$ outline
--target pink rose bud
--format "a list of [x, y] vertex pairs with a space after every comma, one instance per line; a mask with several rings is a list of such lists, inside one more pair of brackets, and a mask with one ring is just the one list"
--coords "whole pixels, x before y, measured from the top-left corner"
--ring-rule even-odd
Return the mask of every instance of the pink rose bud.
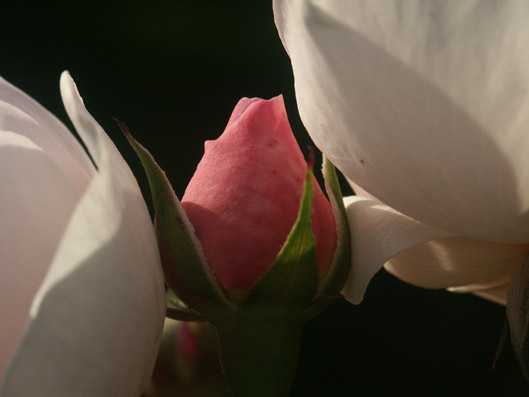
[[271, 100], [243, 99], [237, 105], [222, 136], [213, 142], [207, 142], [205, 153], [180, 203], [164, 173], [147, 151], [133, 139], [122, 124], [123, 130], [142, 161], [150, 183], [156, 214], [156, 230], [167, 284], [176, 296], [169, 292], [167, 314], [171, 318], [187, 321], [211, 321], [219, 332], [219, 356], [225, 377], [234, 396], [286, 395], [295, 376], [302, 323], [316, 315], [338, 296], [351, 266], [350, 234], [343, 199], [334, 167], [327, 159], [323, 160], [323, 173], [330, 203], [319, 187], [295, 140], [287, 120], [283, 100], [280, 96]]
[[[206, 142], [204, 155], [182, 198], [182, 205], [202, 246], [210, 269], [225, 288], [249, 290], [266, 271], [274, 261], [286, 240], [297, 218], [307, 169], [307, 164], [292, 133], [287, 117], [282, 96], [269, 100], [242, 98], [236, 106], [224, 132], [217, 140]], [[331, 205], [314, 179], [314, 198], [312, 222], [320, 280], [325, 276], [332, 262], [336, 246], [336, 224]]]

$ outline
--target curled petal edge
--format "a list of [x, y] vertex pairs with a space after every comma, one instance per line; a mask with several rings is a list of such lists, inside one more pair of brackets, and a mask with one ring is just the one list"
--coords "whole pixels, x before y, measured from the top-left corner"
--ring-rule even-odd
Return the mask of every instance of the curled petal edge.
[[431, 240], [452, 236], [449, 232], [422, 224], [398, 212], [386, 205], [369, 199], [357, 196], [350, 196], [344, 198], [351, 233], [352, 247], [352, 264], [349, 275], [342, 292], [345, 298], [353, 304], [359, 304], [362, 300], [370, 280], [383, 266], [386, 262], [399, 253]]

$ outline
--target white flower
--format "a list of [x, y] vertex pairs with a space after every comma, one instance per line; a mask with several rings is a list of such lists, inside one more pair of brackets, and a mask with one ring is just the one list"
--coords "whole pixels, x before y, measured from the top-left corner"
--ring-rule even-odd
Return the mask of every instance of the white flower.
[[359, 302], [372, 275], [385, 263], [385, 268], [402, 279], [419, 286], [467, 291], [504, 303], [512, 269], [523, 253], [529, 250], [529, 27], [529, 2], [512, 0], [402, 1], [380, 0], [275, 0], [274, 5], [276, 24], [293, 64], [297, 102], [302, 120], [317, 146], [353, 183], [359, 196], [347, 199], [354, 244], [354, 265], [344, 293], [352, 302]]
[[61, 92], [66, 110], [93, 159], [95, 166], [81, 146], [61, 122], [27, 95], [0, 78], [0, 313], [0, 362], [1, 396], [139, 396], [144, 389], [151, 375], [162, 331], [165, 307], [163, 278], [156, 241], [148, 211], [134, 177], [116, 148], [102, 129], [86, 110], [73, 81], [66, 72], [61, 77]]

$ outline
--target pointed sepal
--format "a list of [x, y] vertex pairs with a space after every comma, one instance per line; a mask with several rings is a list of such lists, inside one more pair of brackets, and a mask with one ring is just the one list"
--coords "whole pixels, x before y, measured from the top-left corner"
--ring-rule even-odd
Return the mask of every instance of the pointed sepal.
[[509, 288], [507, 304], [507, 315], [513, 348], [516, 357], [521, 370], [526, 379], [529, 381], [529, 253], [523, 257], [523, 258], [517, 265], [512, 275]]
[[507, 318], [506, 317], [500, 336], [495, 354], [492, 365], [492, 369], [494, 370], [503, 350], [504, 344], [509, 334], [509, 327]]
[[340, 186], [334, 165], [323, 155], [323, 162], [322, 171], [324, 178], [326, 191], [334, 214], [337, 227], [337, 244], [336, 249], [332, 263], [325, 277], [321, 280], [315, 297], [310, 307], [306, 312], [306, 318], [309, 319], [316, 316], [338, 297], [347, 279], [351, 265], [352, 256], [351, 237], [347, 215]]
[[351, 264], [351, 237], [347, 215], [340, 186], [334, 165], [323, 155], [323, 164], [322, 171], [324, 178], [326, 191], [334, 213], [337, 227], [337, 245], [332, 264], [327, 274], [321, 281], [318, 289], [317, 298], [325, 298], [331, 296], [336, 296], [341, 290], [344, 285], [348, 275]]
[[116, 121], [119, 125], [132, 147], [138, 155], [146, 173], [149, 183], [155, 210], [155, 227], [162, 260], [162, 264], [166, 281], [171, 289], [177, 294], [178, 298], [185, 302], [188, 306], [203, 314], [234, 308], [226, 296], [222, 287], [213, 275], [208, 266], [199, 241], [194, 234], [194, 230], [185, 213], [173, 189], [164, 172], [158, 165], [151, 154], [133, 138], [125, 125], [121, 121]]

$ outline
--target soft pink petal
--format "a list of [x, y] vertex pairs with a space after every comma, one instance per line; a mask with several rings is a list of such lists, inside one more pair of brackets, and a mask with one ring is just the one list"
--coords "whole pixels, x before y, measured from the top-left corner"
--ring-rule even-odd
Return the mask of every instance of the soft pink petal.
[[352, 263], [348, 279], [342, 292], [346, 299], [353, 303], [357, 304], [361, 302], [369, 281], [377, 271], [381, 269], [384, 263], [399, 253], [430, 240], [451, 236], [448, 232], [422, 224], [400, 213], [381, 203], [356, 196], [351, 196], [344, 199], [350, 226], [352, 243]]
[[97, 163], [98, 171], [75, 210], [44, 282], [36, 297], [31, 310], [31, 317], [22, 340], [7, 372], [1, 395], [42, 395], [139, 396], [144, 389], [151, 373], [161, 335], [165, 310], [164, 287], [158, 251], [150, 217], [134, 177], [115, 147], [100, 127], [87, 112], [69, 75], [65, 73], [61, 79], [61, 92], [69, 115]]
[[276, 0], [274, 4], [276, 23], [283, 42], [292, 60], [298, 105], [302, 119], [317, 146], [345, 175], [371, 194], [395, 209], [420, 221], [459, 235], [480, 240], [515, 243], [529, 242], [529, 135], [526, 130], [529, 123], [529, 23], [529, 2], [477, 0], [407, 2], [386, 0], [355, 1]]

